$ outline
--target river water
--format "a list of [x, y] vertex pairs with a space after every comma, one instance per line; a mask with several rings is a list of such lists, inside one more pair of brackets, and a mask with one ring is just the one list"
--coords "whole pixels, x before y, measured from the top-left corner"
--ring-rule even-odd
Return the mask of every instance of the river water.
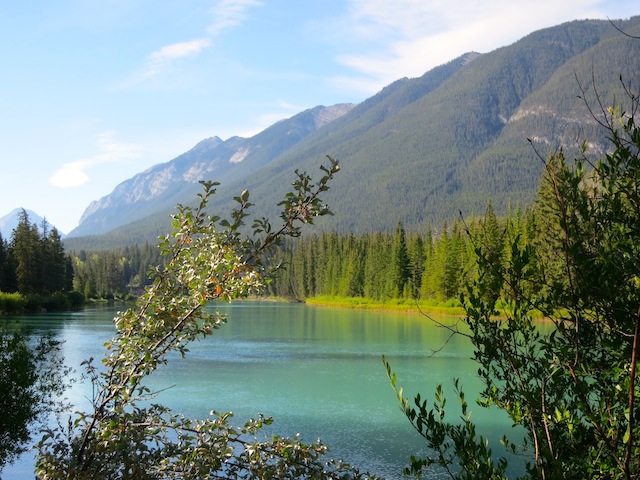
[[[478, 367], [470, 360], [471, 346], [465, 338], [455, 337], [449, 341], [447, 331], [421, 315], [311, 307], [301, 304], [248, 302], [215, 305], [229, 317], [228, 323], [210, 337], [193, 343], [186, 358], [172, 357], [169, 364], [153, 374], [149, 386], [164, 390], [155, 401], [193, 418], [204, 418], [212, 408], [220, 412], [232, 411], [239, 423], [260, 413], [273, 417], [275, 421], [263, 434], [300, 435], [306, 441], [320, 439], [330, 448], [329, 456], [342, 459], [362, 469], [390, 479], [399, 478], [411, 455], [424, 453], [423, 444], [402, 413], [381, 361], [382, 353], [387, 356], [409, 398], [418, 392], [431, 399], [436, 385], [442, 383], [446, 391], [452, 392], [452, 378], [460, 378], [471, 404], [479, 386], [475, 373]], [[101, 358], [104, 343], [114, 335], [112, 318], [122, 305], [86, 308], [79, 312], [10, 317], [39, 331], [51, 331], [64, 342], [63, 353], [68, 364], [81, 373], [80, 363], [88, 357]], [[472, 405], [479, 430], [495, 442], [510, 425], [504, 417]], [[2, 472], [2, 479], [33, 478], [33, 454], [24, 456]], [[86, 407], [91, 385], [79, 382], [68, 392], [69, 399], [80, 408]], [[457, 415], [457, 403], [451, 392], [448, 401], [453, 414]], [[438, 319], [449, 323], [455, 319]]]

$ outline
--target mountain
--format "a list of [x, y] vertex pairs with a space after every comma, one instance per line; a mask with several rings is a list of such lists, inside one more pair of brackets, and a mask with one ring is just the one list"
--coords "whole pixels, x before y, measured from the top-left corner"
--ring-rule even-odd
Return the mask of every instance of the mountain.
[[[73, 236], [108, 232], [114, 242], [150, 240], [159, 232], [168, 232], [168, 215], [177, 203], [192, 203], [201, 176], [222, 182], [212, 208], [223, 209], [230, 205], [228, 199], [248, 187], [258, 215], [274, 215], [275, 209], [263, 205], [275, 205], [290, 186], [295, 168], [314, 174], [326, 154], [340, 160], [342, 169], [326, 198], [335, 215], [320, 222], [322, 228], [359, 232], [391, 229], [399, 221], [412, 230], [454, 219], [460, 210], [465, 217], [483, 212], [489, 196], [496, 211], [504, 213], [509, 206], [526, 205], [535, 195], [543, 164], [541, 159], [562, 146], [568, 156], [576, 154], [583, 140], [588, 140], [591, 153], [598, 155], [606, 151], [608, 143], [585, 103], [597, 109], [599, 100], [605, 107], [625, 97], [619, 78], [635, 80], [640, 62], [640, 40], [623, 35], [609, 21], [587, 20], [566, 23], [529, 34], [511, 45], [483, 54], [471, 52], [413, 79], [401, 78], [361, 104], [312, 109], [277, 124], [250, 139], [233, 138], [223, 142], [215, 136], [167, 164], [158, 165], [121, 184], [108, 196], [88, 208]], [[640, 16], [613, 23], [628, 34], [640, 36]], [[318, 121], [320, 112], [327, 112], [331, 121]]]
[[154, 166], [117, 186], [112, 193], [90, 204], [81, 217], [79, 226], [71, 232], [69, 236], [93, 235], [103, 233], [160, 211], [171, 211], [177, 203], [190, 201], [199, 189], [199, 180], [213, 178], [221, 182], [232, 182], [256, 171], [291, 148], [313, 132], [350, 111], [355, 106], [351, 104], [341, 104], [330, 107], [317, 106], [277, 123], [251, 138], [233, 137], [225, 141], [217, 137], [205, 139], [190, 150], [169, 162]]
[[[0, 218], [0, 233], [4, 240], [10, 240], [14, 229], [18, 226], [20, 215], [23, 210], [22, 208], [17, 208]], [[43, 222], [45, 219], [29, 209], [24, 209], [28, 216], [30, 223], [38, 226], [40, 230]], [[49, 224], [49, 229], [53, 228], [53, 226]]]

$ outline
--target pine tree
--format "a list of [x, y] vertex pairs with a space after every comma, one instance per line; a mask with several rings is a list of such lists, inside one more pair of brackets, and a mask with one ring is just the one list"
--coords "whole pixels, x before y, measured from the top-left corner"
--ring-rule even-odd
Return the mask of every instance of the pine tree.
[[564, 154], [560, 151], [548, 157], [541, 180], [531, 219], [532, 241], [534, 248], [536, 265], [539, 276], [538, 287], [544, 290], [554, 282], [563, 280], [566, 276], [567, 265], [564, 258], [563, 247], [566, 241], [562, 225], [556, 220], [564, 215], [565, 205], [561, 203], [565, 197], [565, 190], [574, 186], [566, 184], [561, 176], [567, 169]]
[[416, 298], [420, 296], [423, 275], [425, 263], [425, 245], [421, 235], [411, 235], [408, 244], [409, 268], [409, 281], [411, 297]]
[[342, 270], [342, 275], [340, 281], [339, 296], [358, 297], [363, 295], [364, 289], [363, 285], [364, 279], [364, 268], [363, 253], [359, 243], [351, 232], [343, 243], [343, 260], [344, 264]]
[[387, 300], [392, 297], [392, 291], [390, 277], [390, 272], [391, 268], [389, 260], [392, 250], [392, 242], [390, 236], [379, 232], [367, 236], [365, 241], [364, 266], [364, 287], [363, 292], [365, 297], [377, 300]]
[[445, 245], [444, 258], [444, 267], [442, 287], [442, 294], [445, 299], [457, 298], [463, 283], [465, 244], [460, 222], [457, 219], [454, 223], [451, 234], [448, 241]]
[[0, 235], [0, 291], [7, 292], [14, 292], [16, 287], [15, 282], [15, 267], [12, 260], [12, 257], [9, 242]]
[[446, 287], [446, 270], [447, 258], [450, 241], [447, 222], [445, 221], [443, 226], [441, 235], [434, 241], [431, 249], [431, 253], [427, 256], [425, 263], [425, 273], [423, 279], [423, 297], [439, 300], [443, 300], [447, 298], [445, 293]]
[[313, 296], [317, 295], [317, 291], [316, 284], [318, 265], [316, 257], [317, 257], [317, 249], [318, 239], [317, 235], [313, 235], [306, 243], [306, 248], [304, 252], [305, 260], [305, 264], [307, 267], [304, 280], [305, 284], [305, 288], [308, 296]]
[[503, 280], [500, 274], [504, 250], [504, 230], [499, 224], [492, 206], [490, 198], [487, 204], [484, 217], [481, 222], [480, 237], [479, 242], [482, 253], [492, 267], [487, 269], [484, 273], [487, 277], [487, 283], [493, 286], [486, 293], [489, 297], [495, 300], [499, 297]]
[[11, 245], [16, 265], [16, 275], [18, 291], [27, 294], [40, 292], [42, 285], [42, 256], [40, 236], [36, 225], [31, 224], [27, 212], [23, 209], [19, 215], [19, 221], [17, 226], [13, 232]]
[[43, 253], [42, 258], [42, 293], [49, 294], [68, 290], [69, 285], [68, 270], [68, 259], [65, 253], [60, 234], [55, 227], [45, 236], [43, 230], [42, 249]]
[[398, 223], [395, 234], [391, 262], [392, 266], [391, 279], [393, 287], [393, 296], [396, 298], [402, 298], [403, 296], [405, 286], [409, 280], [410, 270], [410, 264], [407, 250], [406, 237], [404, 229], [401, 223]]

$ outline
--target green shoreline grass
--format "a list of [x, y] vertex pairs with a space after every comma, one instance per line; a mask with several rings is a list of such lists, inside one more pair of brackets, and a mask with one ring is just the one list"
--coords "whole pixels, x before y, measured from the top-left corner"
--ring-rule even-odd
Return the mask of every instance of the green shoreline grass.
[[446, 315], [455, 316], [464, 314], [464, 309], [456, 302], [451, 301], [445, 302], [437, 302], [433, 300], [419, 302], [409, 299], [394, 299], [384, 302], [366, 298], [358, 297], [318, 296], [305, 299], [305, 303], [311, 306], [339, 308], [386, 312], [419, 314], [424, 313], [432, 315]]
[[[371, 311], [396, 313], [419, 314], [443, 316], [465, 316], [465, 309], [456, 300], [450, 300], [446, 302], [438, 302], [434, 300], [421, 301], [417, 302], [410, 299], [395, 299], [384, 302], [366, 298], [358, 297], [320, 296], [307, 298], [304, 303], [311, 306], [352, 309], [357, 309]], [[536, 322], [544, 323], [550, 321], [539, 312], [535, 311], [532, 316]], [[495, 318], [507, 318], [506, 314], [503, 310], [503, 314]]]

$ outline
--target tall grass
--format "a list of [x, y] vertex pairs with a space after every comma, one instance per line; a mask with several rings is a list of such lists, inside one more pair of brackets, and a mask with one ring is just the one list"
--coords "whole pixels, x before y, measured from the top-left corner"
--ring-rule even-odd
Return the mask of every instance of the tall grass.
[[0, 291], [0, 313], [4, 313], [9, 314], [19, 313], [23, 311], [25, 306], [25, 301], [23, 296], [19, 293], [6, 293]]
[[434, 300], [417, 301], [413, 299], [391, 299], [387, 301], [381, 301], [367, 298], [359, 297], [321, 296], [307, 298], [305, 302], [310, 305], [369, 310], [399, 312], [439, 314], [448, 315], [459, 315], [465, 313], [459, 301], [455, 300], [449, 300], [445, 302], [438, 302]]
[[26, 312], [53, 311], [57, 311], [74, 310], [82, 307], [85, 302], [85, 298], [83, 294], [79, 292], [73, 291], [65, 293], [60, 292], [50, 295], [32, 294], [24, 295], [20, 293], [8, 293], [0, 291], [0, 314], [14, 314]]

